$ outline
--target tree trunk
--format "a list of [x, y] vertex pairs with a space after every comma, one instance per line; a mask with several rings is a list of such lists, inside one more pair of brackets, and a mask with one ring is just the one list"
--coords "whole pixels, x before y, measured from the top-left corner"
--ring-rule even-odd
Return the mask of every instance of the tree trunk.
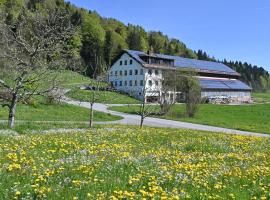
[[140, 128], [144, 127], [143, 126], [144, 121], [144, 117], [145, 116], [141, 115]]
[[91, 103], [90, 106], [90, 114], [89, 127], [91, 128], [93, 125], [93, 114], [94, 116], [93, 109], [93, 103]]
[[14, 128], [15, 124], [15, 117], [17, 102], [18, 98], [18, 94], [14, 93], [16, 94], [13, 94], [12, 101], [9, 107], [9, 113], [8, 124], [9, 128]]
[[145, 100], [144, 98], [143, 104], [141, 106], [141, 110], [140, 114], [141, 118], [140, 124], [140, 128], [144, 127], [143, 126], [145, 115]]

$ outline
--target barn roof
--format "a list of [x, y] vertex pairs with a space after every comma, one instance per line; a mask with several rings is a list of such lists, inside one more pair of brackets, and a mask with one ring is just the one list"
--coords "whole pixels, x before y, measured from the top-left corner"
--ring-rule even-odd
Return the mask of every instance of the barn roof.
[[250, 87], [244, 83], [239, 80], [235, 79], [225, 79], [215, 78], [199, 77], [200, 84], [202, 89], [205, 90], [217, 90], [215, 89], [224, 90], [243, 90], [250, 91], [251, 89], [251, 87]]
[[[223, 64], [224, 63], [206, 61], [193, 59], [185, 58], [177, 56], [173, 56], [160, 54], [153, 54], [150, 56], [154, 56], [154, 57], [167, 59], [174, 60], [174, 67], [179, 68], [190, 68], [195, 70], [199, 72], [219, 74], [223, 74], [236, 76], [240, 76], [241, 75], [229, 67]], [[140, 56], [149, 56], [149, 55], [143, 52], [139, 51], [129, 50], [125, 50], [129, 55], [135, 59], [140, 63], [143, 65], [148, 65], [141, 58]]]

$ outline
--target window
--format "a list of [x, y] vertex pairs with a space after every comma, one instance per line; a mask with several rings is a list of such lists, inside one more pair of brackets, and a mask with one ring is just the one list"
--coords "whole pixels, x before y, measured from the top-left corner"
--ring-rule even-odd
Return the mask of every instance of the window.
[[137, 86], [137, 80], [135, 80], [134, 85], [135, 86]]
[[120, 81], [119, 84], [119, 86], [122, 86], [122, 81]]
[[115, 81], [115, 87], [117, 87], [117, 81]]
[[140, 86], [143, 86], [144, 85], [144, 81], [142, 79], [140, 82]]
[[122, 76], [122, 71], [120, 71], [120, 76]]
[[118, 72], [116, 71], [115, 71], [115, 75], [116, 77]]
[[129, 81], [129, 86], [132, 86], [132, 80]]
[[151, 88], [152, 84], [152, 81], [150, 80], [149, 79], [148, 84]]
[[155, 70], [155, 75], [159, 75], [159, 71], [157, 70]]
[[113, 71], [111, 71], [110, 74], [113, 75]]
[[134, 64], [133, 63], [133, 60], [130, 60], [130, 65]]
[[149, 75], [152, 75], [152, 69], [149, 69], [148, 72]]
[[127, 81], [125, 81], [125, 86], [127, 86]]
[[126, 61], [125, 59], [124, 64], [127, 65], [127, 60]]
[[124, 75], [127, 76], [127, 70], [125, 70]]
[[121, 59], [120, 64], [121, 66], [123, 63]]
[[132, 75], [132, 70], [130, 70], [129, 73], [129, 75]]
[[157, 81], [155, 81], [155, 85], [158, 86], [159, 84], [159, 82]]
[[140, 75], [143, 75], [143, 69], [140, 70]]
[[174, 99], [172, 92], [170, 95], [170, 101], [173, 102], [173, 97]]
[[135, 75], [138, 75], [138, 70], [135, 70]]

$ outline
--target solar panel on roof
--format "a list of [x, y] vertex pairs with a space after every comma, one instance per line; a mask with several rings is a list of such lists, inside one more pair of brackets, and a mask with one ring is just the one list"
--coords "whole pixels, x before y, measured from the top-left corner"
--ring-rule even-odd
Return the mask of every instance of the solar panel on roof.
[[209, 70], [214, 71], [218, 71], [231, 73], [235, 73], [235, 71], [229, 67], [221, 63], [215, 62], [205, 61], [192, 59], [175, 56], [171, 56], [159, 54], [157, 54], [159, 58], [160, 57], [170, 58], [175, 60], [175, 66], [178, 67], [189, 67], [197, 69]]
[[[184, 68], [190, 68], [202, 70], [215, 71], [223, 72], [228, 73], [236, 73], [234, 70], [227, 66], [221, 63], [215, 62], [205, 61], [192, 59], [175, 56], [166, 55], [160, 54], [154, 54], [156, 57], [169, 59], [173, 59], [174, 61], [174, 65], [175, 67]], [[137, 60], [143, 64], [145, 64], [145, 63], [140, 57], [140, 55], [147, 55], [146, 53], [139, 51], [129, 50], [125, 50]]]
[[251, 88], [244, 83], [239, 80], [221, 79], [212, 79], [200, 78], [200, 84], [203, 90], [204, 89], [221, 89], [238, 90], [250, 90]]
[[242, 82], [238, 80], [232, 80], [234, 81], [229, 80], [231, 81], [224, 81], [224, 85], [225, 83], [229, 88], [234, 89], [251, 89], [251, 88]]
[[229, 89], [229, 87], [221, 82], [220, 81], [212, 80], [200, 80], [200, 84], [203, 89]]
[[[234, 70], [223, 64], [222, 63], [206, 61], [192, 59], [184, 58], [176, 56], [172, 56], [160, 54], [153, 54], [156, 56], [160, 58], [174, 59], [174, 65], [175, 67], [184, 68], [191, 68], [203, 70], [216, 71], [228, 73], [236, 73]], [[214, 79], [200, 78], [200, 84], [203, 90], [204, 89], [218, 89], [239, 90], [251, 90], [251, 88], [247, 85], [239, 80], [223, 79]], [[148, 56], [145, 52], [130, 50], [126, 50], [127, 52], [139, 62], [143, 64], [145, 64], [145, 62], [139, 57], [142, 55]]]

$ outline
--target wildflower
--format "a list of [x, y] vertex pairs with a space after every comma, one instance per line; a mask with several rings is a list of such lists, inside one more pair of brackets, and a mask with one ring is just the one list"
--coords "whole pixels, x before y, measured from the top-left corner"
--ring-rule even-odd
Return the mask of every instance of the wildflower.
[[15, 194], [16, 196], [20, 196], [21, 194], [21, 192], [20, 191], [16, 191]]

